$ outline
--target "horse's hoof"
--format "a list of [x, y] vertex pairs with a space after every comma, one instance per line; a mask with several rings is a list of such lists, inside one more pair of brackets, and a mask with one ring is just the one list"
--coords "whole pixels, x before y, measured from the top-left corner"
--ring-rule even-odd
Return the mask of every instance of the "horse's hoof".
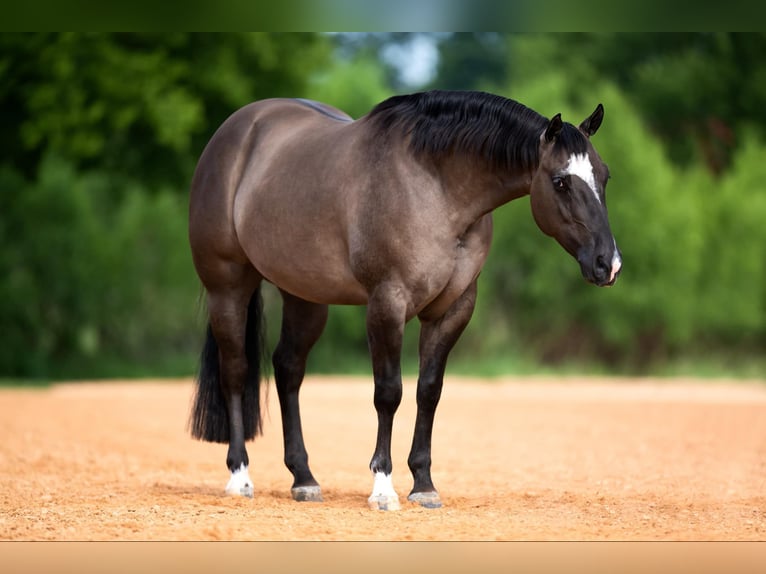
[[433, 509], [442, 507], [442, 503], [439, 494], [434, 491], [429, 492], [416, 492], [412, 493], [408, 496], [408, 500], [416, 503], [425, 508]]
[[227, 487], [225, 491], [227, 495], [232, 496], [240, 496], [250, 498], [254, 498], [254, 489], [252, 485], [246, 485], [236, 488], [231, 488]]
[[320, 486], [316, 485], [308, 486], [292, 487], [291, 492], [292, 497], [295, 501], [304, 502], [323, 502]]
[[401, 509], [398, 496], [376, 495], [371, 495], [368, 500], [369, 509], [375, 510], [394, 511]]
[[249, 476], [247, 467], [243, 464], [239, 469], [233, 472], [227, 485], [225, 491], [227, 495], [253, 498], [254, 494], [253, 484]]

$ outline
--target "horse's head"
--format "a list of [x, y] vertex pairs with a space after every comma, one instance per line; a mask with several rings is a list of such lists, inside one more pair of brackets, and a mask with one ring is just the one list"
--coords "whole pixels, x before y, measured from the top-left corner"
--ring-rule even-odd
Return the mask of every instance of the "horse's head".
[[607, 167], [591, 144], [590, 137], [598, 130], [603, 118], [603, 107], [599, 104], [595, 111], [577, 127], [561, 121], [560, 113], [553, 117], [540, 137], [540, 162], [533, 179], [530, 191], [531, 206], [535, 222], [544, 233], [553, 237], [580, 263], [582, 273], [586, 280], [600, 286], [613, 285], [621, 269], [622, 259], [611, 231], [607, 214], [605, 188], [609, 175]]

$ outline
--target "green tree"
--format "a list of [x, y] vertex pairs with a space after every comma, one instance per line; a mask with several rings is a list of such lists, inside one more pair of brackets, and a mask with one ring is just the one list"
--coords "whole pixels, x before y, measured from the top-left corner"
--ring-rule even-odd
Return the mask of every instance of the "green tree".
[[0, 375], [56, 377], [140, 372], [166, 368], [175, 356], [185, 356], [185, 373], [193, 369], [200, 331], [196, 315], [199, 286], [192, 267], [187, 238], [187, 189], [197, 158], [211, 134], [231, 112], [254, 99], [276, 96], [308, 96], [309, 79], [332, 65], [332, 41], [319, 34], [104, 34], [0, 34], [0, 181], [0, 322], [4, 333], [0, 359]]
[[330, 65], [331, 42], [323, 35], [259, 33], [243, 34], [55, 33], [47, 34], [5, 34], [0, 37], [0, 104], [5, 120], [0, 128], [0, 158], [22, 170], [27, 177], [32, 176], [43, 153], [51, 151], [81, 169], [104, 169], [118, 175], [134, 178], [148, 185], [165, 184], [185, 189], [199, 153], [214, 129], [237, 108], [258, 98], [304, 95], [312, 73]]
[[366, 52], [359, 52], [348, 58], [339, 58], [333, 67], [313, 76], [308, 91], [312, 99], [330, 104], [357, 118], [367, 113], [379, 102], [394, 94], [388, 85], [384, 71], [374, 56]]
[[[570, 258], [536, 230], [522, 201], [497, 211], [495, 242], [483, 276], [484, 286], [477, 315], [489, 328], [496, 346], [531, 348], [538, 357], [554, 360], [582, 357], [598, 358], [633, 369], [648, 369], [658, 359], [715, 351], [723, 354], [761, 347], [766, 340], [763, 256], [766, 244], [759, 221], [766, 217], [765, 196], [756, 182], [762, 179], [763, 125], [756, 112], [731, 115], [738, 144], [727, 151], [727, 166], [719, 173], [704, 154], [693, 154], [682, 162], [674, 151], [674, 140], [684, 130], [660, 129], [646, 119], [647, 109], [641, 102], [660, 97], [659, 88], [648, 88], [643, 98], [621, 85], [634, 76], [622, 68], [628, 79], [599, 71], [598, 58], [574, 58], [573, 42], [606, 42], [611, 37], [514, 36], [513, 67], [507, 86], [495, 88], [549, 116], [560, 111], [574, 124], [588, 113], [598, 100], [606, 105], [606, 120], [593, 142], [609, 165], [613, 177], [608, 190], [610, 219], [625, 260], [624, 274], [615, 288], [605, 291], [584, 287]], [[676, 118], [702, 127], [702, 119], [680, 109], [680, 103], [669, 97], [668, 106], [680, 110]], [[734, 85], [757, 81], [757, 74], [721, 87], [717, 93], [728, 93]], [[691, 79], [685, 89], [693, 94], [703, 85]], [[671, 47], [688, 42], [688, 38], [665, 39]], [[606, 49], [604, 59], [623, 60]], [[759, 88], [743, 85], [742, 93], [752, 93]], [[711, 73], [715, 74], [716, 58], [711, 56]]]
[[507, 40], [504, 34], [481, 32], [451, 34], [439, 42], [440, 56], [437, 68], [437, 75], [432, 84], [434, 88], [454, 90], [483, 90], [490, 86], [502, 85], [507, 77], [508, 60], [507, 51]]
[[766, 96], [766, 71], [762, 64], [766, 48], [766, 35], [758, 33], [716, 33], [647, 34], [525, 34], [508, 36], [508, 49], [511, 63], [508, 79], [512, 87], [550, 70], [566, 78], [566, 96], [575, 101], [592, 92], [592, 84], [606, 78], [620, 88], [641, 114], [642, 120], [666, 145], [673, 161], [687, 165], [700, 159], [715, 173], [720, 173], [727, 167], [738, 144], [737, 134], [747, 126], [755, 126], [761, 138], [766, 135], [766, 110], [762, 104]]

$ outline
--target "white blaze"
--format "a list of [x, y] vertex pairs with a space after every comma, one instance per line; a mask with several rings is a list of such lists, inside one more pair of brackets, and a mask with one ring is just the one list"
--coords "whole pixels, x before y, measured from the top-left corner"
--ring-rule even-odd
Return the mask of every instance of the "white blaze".
[[566, 167], [563, 173], [566, 175], [575, 175], [584, 180], [593, 193], [599, 203], [601, 202], [595, 180], [592, 165], [587, 154], [573, 154], [570, 157]]

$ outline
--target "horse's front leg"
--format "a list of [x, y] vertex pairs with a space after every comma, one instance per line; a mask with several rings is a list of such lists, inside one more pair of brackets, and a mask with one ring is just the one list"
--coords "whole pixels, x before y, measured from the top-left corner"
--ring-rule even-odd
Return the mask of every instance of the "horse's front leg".
[[367, 331], [375, 384], [374, 403], [378, 420], [378, 430], [375, 450], [370, 465], [374, 478], [373, 490], [368, 502], [371, 509], [396, 510], [400, 508], [398, 497], [392, 485], [391, 441], [394, 415], [401, 401], [402, 389], [400, 359], [407, 304], [404, 291], [397, 286], [385, 285], [377, 288], [369, 298], [367, 313]]
[[471, 318], [476, 300], [476, 280], [452, 305], [442, 317], [434, 320], [421, 319], [420, 351], [420, 364], [417, 391], [417, 414], [411, 451], [408, 460], [408, 465], [413, 475], [414, 486], [407, 499], [428, 508], [437, 508], [442, 506], [439, 494], [433, 484], [431, 476], [431, 443], [435, 412], [440, 398], [448, 355]]

